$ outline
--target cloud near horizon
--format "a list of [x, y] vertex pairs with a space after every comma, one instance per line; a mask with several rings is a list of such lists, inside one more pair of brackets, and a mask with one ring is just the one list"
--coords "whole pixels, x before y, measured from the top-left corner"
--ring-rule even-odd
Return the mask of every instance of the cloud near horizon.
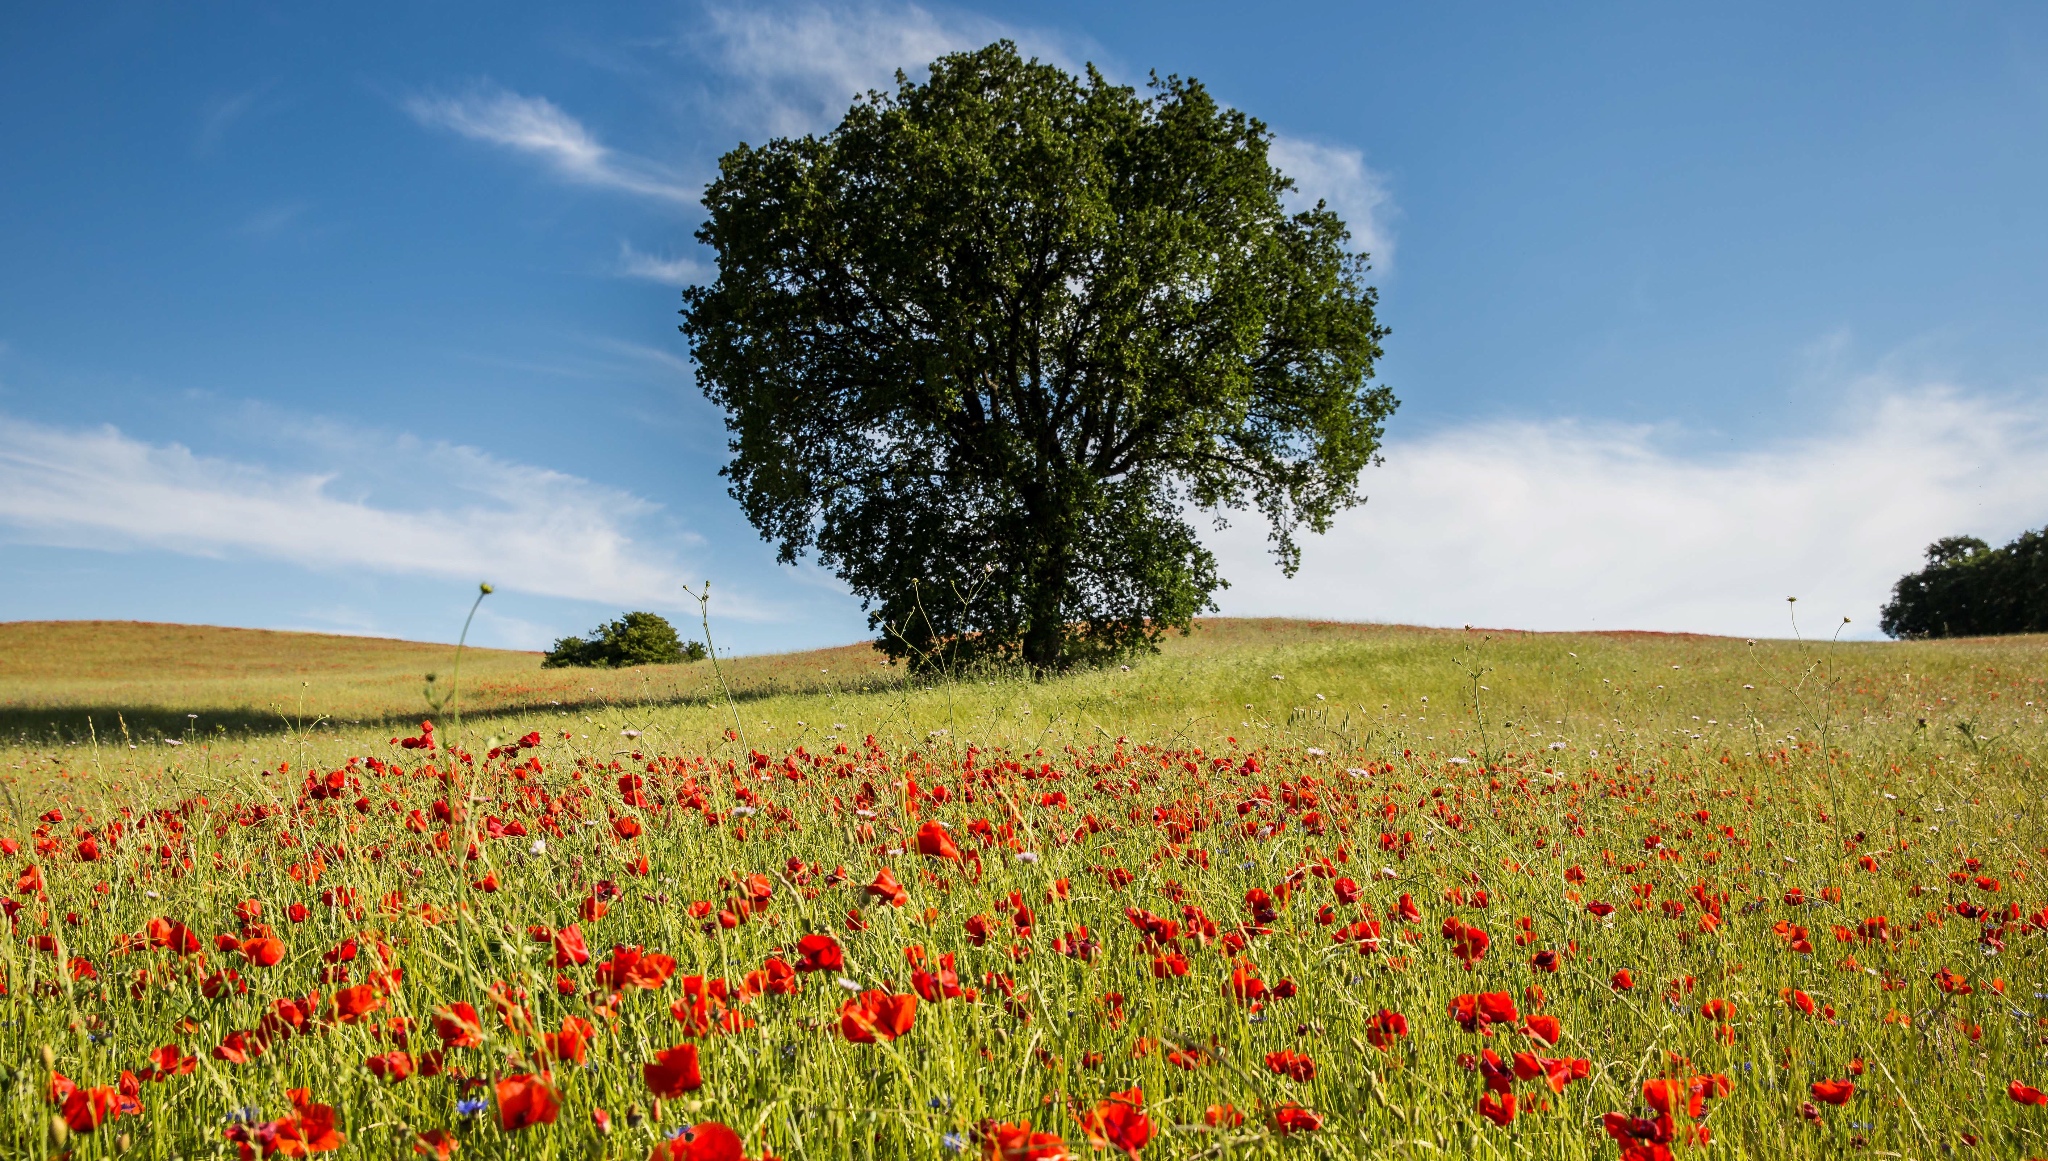
[[[343, 472], [290, 472], [196, 454], [181, 445], [138, 441], [115, 428], [65, 429], [0, 417], [0, 539], [59, 546], [117, 550], [152, 549], [210, 558], [260, 557], [312, 569], [442, 577], [537, 595], [661, 609], [684, 608], [683, 582], [700, 579], [635, 531], [657, 513], [657, 506], [635, 495], [558, 472], [502, 460], [474, 448], [402, 438], [381, 439], [322, 424], [298, 429], [298, 438], [324, 447], [328, 459], [376, 464], [382, 477], [406, 480], [437, 502], [376, 499]], [[726, 601], [727, 614], [754, 620], [766, 616], [758, 603]]]
[[[1388, 443], [1385, 465], [1366, 474], [1370, 503], [1342, 515], [1328, 536], [1305, 538], [1302, 572], [1286, 580], [1268, 555], [1263, 523], [1249, 518], [1205, 536], [1234, 586], [1219, 595], [1224, 614], [1549, 630], [1625, 629], [1789, 636], [1785, 596], [1797, 596], [1802, 632], [1827, 636], [1849, 615], [1846, 637], [1876, 636], [1876, 612], [1897, 576], [1919, 567], [1926, 543], [1965, 531], [1998, 543], [2048, 517], [2048, 412], [1941, 387], [1871, 391], [1833, 429], [1738, 454], [1701, 460], [1662, 449], [1656, 430], [1561, 421], [1480, 423]], [[0, 540], [108, 550], [154, 549], [207, 558], [261, 557], [306, 568], [491, 581], [513, 592], [638, 607], [681, 609], [685, 565], [640, 531], [659, 511], [646, 499], [569, 475], [498, 459], [474, 448], [370, 436], [324, 425], [282, 430], [286, 438], [326, 448], [330, 460], [374, 462], [436, 502], [372, 496], [343, 472], [284, 472], [134, 439], [113, 428], [62, 429], [0, 417]], [[756, 623], [787, 621], [788, 612], [727, 594], [726, 613]]]
[[1283, 577], [1267, 551], [1264, 522], [1249, 518], [1205, 536], [1234, 584], [1219, 597], [1224, 612], [1529, 630], [1628, 629], [1790, 637], [1786, 597], [1795, 596], [1802, 634], [1828, 636], [1849, 616], [1843, 637], [1877, 637], [1877, 613], [1897, 577], [1922, 566], [1924, 547], [1938, 537], [1968, 532], [1997, 543], [2048, 520], [2048, 411], [1943, 388], [1877, 384], [1858, 390], [1856, 405], [1829, 430], [1729, 456], [1698, 459], [1661, 450], [1654, 429], [1557, 422], [1480, 423], [1388, 443], [1385, 464], [1364, 475], [1370, 503], [1341, 515], [1328, 536], [1304, 538], [1303, 566], [1294, 580]]

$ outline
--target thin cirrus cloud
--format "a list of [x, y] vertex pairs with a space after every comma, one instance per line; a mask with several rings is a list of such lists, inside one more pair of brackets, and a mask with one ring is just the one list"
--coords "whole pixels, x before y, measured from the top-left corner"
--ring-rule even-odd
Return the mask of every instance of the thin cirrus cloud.
[[452, 131], [464, 137], [498, 146], [537, 160], [565, 179], [582, 184], [630, 193], [680, 205], [697, 205], [698, 194], [664, 166], [606, 147], [582, 123], [545, 98], [524, 96], [487, 83], [458, 94], [420, 94], [406, 100], [405, 108], [421, 125]]
[[1024, 52], [1073, 70], [1087, 57], [1087, 45], [1045, 30], [1019, 27], [979, 15], [910, 4], [811, 4], [785, 5], [707, 4], [700, 29], [683, 40], [691, 59], [708, 65], [721, 78], [713, 102], [733, 124], [781, 135], [823, 131], [838, 121], [856, 98], [867, 91], [893, 88], [897, 69], [916, 76], [937, 57], [1010, 38]]
[[[970, 13], [905, 4], [747, 6], [710, 4], [699, 27], [680, 40], [687, 63], [706, 72], [706, 99], [721, 118], [743, 131], [786, 135], [827, 131], [863, 92], [891, 87], [898, 69], [914, 76], [940, 55], [1010, 38], [1025, 52], [1074, 71], [1100, 51], [1092, 44], [1043, 29], [1022, 27]], [[699, 196], [664, 166], [608, 147], [582, 122], [544, 97], [521, 95], [494, 85], [479, 85], [461, 93], [416, 95], [405, 106], [419, 123], [504, 148], [541, 163], [569, 181], [695, 207]], [[1394, 202], [1385, 176], [1368, 167], [1360, 150], [1276, 133], [1270, 153], [1275, 164], [1297, 183], [1302, 206], [1323, 199], [1346, 220], [1360, 249], [1370, 252], [1383, 271], [1392, 263]], [[661, 257], [622, 244], [616, 274], [678, 286], [700, 281], [709, 270], [691, 257]]]
[[622, 241], [615, 270], [624, 277], [650, 281], [670, 286], [683, 287], [708, 281], [714, 276], [714, 270], [709, 263], [687, 255], [665, 256], [644, 252]]
[[1786, 597], [1795, 596], [1802, 632], [1876, 637], [1877, 612], [1897, 577], [1921, 566], [1924, 546], [1941, 536], [1972, 532], [1996, 544], [2048, 517], [2048, 407], [1998, 401], [1945, 386], [1864, 385], [1855, 410], [1827, 431], [1711, 461], [1660, 451], [1654, 431], [1563, 422], [1480, 424], [1389, 444], [1384, 465], [1365, 474], [1370, 503], [1345, 513], [1327, 536], [1306, 539], [1301, 573], [1286, 580], [1265, 553], [1263, 524], [1245, 520], [1208, 537], [1233, 585], [1221, 600], [1226, 613], [1534, 629], [1653, 629], [1758, 636], [1792, 634]]
[[[709, 5], [702, 31], [686, 40], [693, 58], [708, 65], [721, 79], [715, 103], [733, 124], [785, 135], [826, 130], [843, 116], [849, 104], [865, 91], [892, 88], [897, 69], [915, 76], [936, 57], [1010, 38], [1024, 52], [1077, 72], [1091, 57], [1113, 79], [1123, 71], [1113, 63], [1103, 64], [1099, 47], [1051, 31], [1016, 26], [977, 15], [904, 4], [804, 5], [784, 7]], [[1390, 267], [1395, 247], [1391, 223], [1395, 207], [1387, 178], [1369, 167], [1359, 149], [1276, 133], [1269, 153], [1274, 165], [1297, 182], [1299, 209], [1323, 200], [1345, 220], [1359, 249], [1369, 252], [1382, 272]]]
[[[404, 438], [387, 440], [318, 425], [299, 432], [339, 461], [378, 463], [381, 475], [420, 483], [439, 503], [375, 502], [341, 472], [297, 473], [195, 454], [184, 446], [139, 441], [112, 427], [65, 429], [0, 416], [0, 526], [11, 541], [73, 547], [149, 549], [213, 558], [256, 557], [322, 570], [353, 569], [379, 574], [443, 577], [471, 582], [483, 577], [513, 592], [643, 607], [678, 608], [684, 604], [682, 563], [635, 537], [634, 528], [656, 514], [656, 505], [636, 496], [558, 472], [505, 461], [476, 449]], [[729, 613], [758, 620], [762, 610], [733, 605]]]

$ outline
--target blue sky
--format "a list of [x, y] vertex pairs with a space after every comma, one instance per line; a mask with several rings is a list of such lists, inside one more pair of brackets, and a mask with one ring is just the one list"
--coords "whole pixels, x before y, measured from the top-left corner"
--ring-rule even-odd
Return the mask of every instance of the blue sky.
[[477, 578], [499, 584], [477, 633], [486, 643], [535, 647], [630, 607], [682, 612], [681, 582], [711, 579], [721, 644], [756, 651], [861, 637], [859, 605], [828, 574], [779, 566], [722, 490], [723, 428], [695, 390], [675, 320], [678, 286], [705, 271], [695, 196], [733, 142], [828, 128], [855, 93], [945, 52], [1009, 35], [1035, 54], [1136, 83], [1151, 70], [1194, 76], [1273, 127], [1283, 168], [1343, 212], [1375, 254], [1390, 338], [1381, 376], [1404, 400], [1365, 505], [1307, 548], [1301, 577], [1283, 580], [1245, 520], [1211, 535], [1231, 580], [1224, 611], [1533, 628], [1643, 628], [1781, 635], [1791, 594], [1807, 627], [1869, 635], [1889, 584], [1934, 536], [1968, 531], [1997, 542], [2048, 517], [2048, 8], [2022, 5], [1601, 6], [1191, 5], [620, 4], [575, 6], [441, 5], [14, 7], [0, 26], [0, 619], [118, 617], [452, 638]]

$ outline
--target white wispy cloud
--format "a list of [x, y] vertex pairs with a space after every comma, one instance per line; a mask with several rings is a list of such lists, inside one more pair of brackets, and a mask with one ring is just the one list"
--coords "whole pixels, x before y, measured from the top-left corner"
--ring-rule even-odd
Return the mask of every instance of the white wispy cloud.
[[236, 228], [237, 233], [245, 236], [259, 238], [272, 238], [285, 232], [302, 219], [311, 207], [303, 201], [294, 201], [270, 206], [249, 215]]
[[[467, 583], [486, 579], [510, 591], [636, 607], [682, 608], [685, 562], [637, 532], [659, 508], [638, 496], [558, 472], [507, 461], [472, 447], [370, 435], [321, 424], [304, 425], [286, 436], [321, 446], [330, 462], [374, 465], [359, 477], [340, 467], [320, 472], [287, 471], [197, 454], [178, 444], [145, 442], [113, 428], [65, 429], [0, 416], [0, 527], [17, 542], [109, 549], [147, 548], [205, 557], [253, 556], [318, 569], [442, 577]], [[380, 496], [377, 480], [405, 480], [406, 495]], [[726, 608], [734, 616], [759, 616], [760, 607], [742, 608], [735, 602]]]
[[608, 148], [578, 120], [545, 98], [524, 96], [487, 83], [458, 94], [421, 94], [405, 101], [406, 110], [423, 125], [450, 130], [468, 138], [495, 145], [541, 160], [566, 180], [694, 206], [699, 194], [662, 165]]
[[1786, 596], [1796, 596], [1803, 629], [1830, 634], [1847, 615], [1850, 636], [1874, 637], [1878, 610], [1898, 577], [1921, 566], [1924, 547], [1939, 536], [1970, 532], [1996, 543], [2048, 521], [2048, 404], [2003, 402], [1949, 388], [1865, 384], [1856, 407], [1828, 430], [1723, 458], [1703, 460], [1666, 452], [1652, 430], [1563, 423], [1502, 423], [1454, 428], [1387, 446], [1385, 466], [1365, 474], [1371, 502], [1342, 516], [1329, 536], [1307, 540], [1301, 574], [1287, 581], [1265, 553], [1264, 526], [1247, 520], [1209, 538], [1234, 586], [1221, 601], [1227, 613], [1537, 629], [1654, 629], [1754, 635], [1788, 635]]
[[250, 90], [217, 98], [207, 103], [202, 112], [199, 128], [194, 140], [194, 153], [203, 157], [213, 152], [233, 126], [251, 112], [260, 98], [273, 87], [274, 82], [268, 82]]
[[629, 243], [621, 242], [616, 270], [621, 276], [646, 280], [678, 287], [709, 282], [716, 276], [712, 264], [689, 255], [668, 257], [639, 251]]
[[[1092, 57], [1101, 66], [1099, 47], [1061, 33], [1016, 25], [975, 14], [908, 4], [709, 5], [703, 27], [687, 41], [694, 55], [722, 75], [716, 102], [733, 123], [779, 135], [825, 131], [838, 121], [855, 98], [871, 89], [892, 89], [898, 68], [915, 78], [938, 56], [1010, 38], [1025, 52], [1077, 72]], [[1371, 252], [1380, 270], [1390, 267], [1394, 247], [1390, 221], [1395, 206], [1385, 177], [1367, 166], [1359, 149], [1277, 134], [1271, 149], [1272, 162], [1299, 184], [1301, 209], [1323, 199], [1350, 225], [1358, 248]], [[1119, 70], [1109, 65], [1104, 73], [1116, 78]]]
[[1269, 161], [1298, 184], [1297, 209], [1308, 209], [1321, 199], [1350, 227], [1355, 248], [1371, 254], [1375, 268], [1384, 273], [1392, 267], [1394, 239], [1390, 220], [1396, 209], [1385, 177], [1366, 165], [1362, 151], [1354, 148], [1320, 144], [1277, 133], [1269, 148]]
[[694, 55], [712, 65], [725, 78], [717, 102], [733, 122], [781, 136], [821, 131], [838, 122], [856, 97], [870, 90], [893, 88], [897, 69], [916, 77], [937, 57], [1009, 38], [1024, 52], [1074, 70], [1082, 59], [1072, 38], [956, 10], [890, 3], [745, 5], [719, 3], [705, 6], [705, 24], [686, 41]]

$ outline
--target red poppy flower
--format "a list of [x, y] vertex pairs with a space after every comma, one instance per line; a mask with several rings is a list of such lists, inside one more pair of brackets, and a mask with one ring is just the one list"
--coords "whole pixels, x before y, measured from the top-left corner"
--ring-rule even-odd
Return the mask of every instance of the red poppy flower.
[[546, 1075], [514, 1074], [498, 1080], [495, 1085], [501, 1130], [508, 1132], [517, 1131], [533, 1125], [554, 1123], [559, 1113], [559, 1099]]
[[281, 941], [273, 937], [262, 937], [241, 942], [238, 949], [248, 962], [255, 966], [270, 967], [277, 965], [284, 957], [287, 948]]
[[542, 1034], [543, 1050], [549, 1057], [579, 1065], [586, 1062], [588, 1054], [588, 1045], [595, 1036], [595, 1028], [588, 1021], [576, 1016], [566, 1016], [559, 1032]]
[[447, 1161], [462, 1146], [459, 1139], [447, 1129], [434, 1129], [420, 1133], [412, 1145], [413, 1153], [433, 1158], [437, 1161]]
[[388, 1082], [402, 1081], [412, 1075], [415, 1070], [414, 1060], [408, 1052], [394, 1051], [368, 1057], [365, 1061], [365, 1066], [372, 1075]]
[[889, 868], [884, 867], [877, 874], [874, 879], [865, 889], [865, 893], [870, 897], [886, 900], [891, 906], [900, 908], [908, 904], [909, 898], [907, 891]]
[[1455, 997], [1450, 1006], [1450, 1014], [1467, 1032], [1484, 1032], [1489, 1023], [1513, 1024], [1520, 1018], [1512, 994], [1505, 992], [1494, 992], [1474, 995], [1468, 994]]
[[916, 847], [920, 855], [943, 860], [959, 860], [962, 855], [946, 830], [936, 821], [925, 821], [916, 833]]
[[1288, 1077], [1297, 1081], [1306, 1082], [1312, 1080], [1316, 1073], [1316, 1066], [1311, 1058], [1297, 1053], [1290, 1049], [1284, 1049], [1265, 1056], [1264, 1061], [1269, 1070], [1276, 1074]]
[[74, 1133], [85, 1133], [95, 1131], [102, 1124], [120, 1114], [122, 1102], [121, 1095], [112, 1087], [72, 1088], [59, 1110], [67, 1127]]
[[746, 978], [748, 990], [754, 994], [784, 995], [789, 996], [800, 994], [802, 987], [795, 968], [785, 961], [777, 957], [772, 957], [765, 961], [761, 969], [747, 974]]
[[1596, 901], [1588, 904], [1586, 910], [1595, 917], [1603, 918], [1614, 913], [1615, 908], [1612, 904]]
[[238, 1030], [229, 1033], [210, 1053], [213, 1058], [234, 1065], [246, 1064], [252, 1056], [260, 1055], [262, 1051], [262, 1042], [260, 1038], [252, 1040], [248, 1033]]
[[1855, 1084], [1847, 1080], [1823, 1080], [1810, 1084], [1810, 1092], [1814, 1099], [1823, 1103], [1838, 1106], [1845, 1105], [1855, 1094]]
[[1513, 1093], [1497, 1094], [1488, 1091], [1478, 1098], [1477, 1111], [1498, 1126], [1506, 1127], [1516, 1116], [1517, 1100]]
[[1274, 1130], [1282, 1135], [1298, 1132], [1312, 1132], [1320, 1129], [1323, 1124], [1322, 1116], [1312, 1111], [1290, 1103], [1277, 1106], [1272, 1115]]
[[2024, 1105], [2039, 1106], [2048, 1106], [2048, 1094], [2016, 1080], [2009, 1082], [2007, 1093], [2013, 1101]]
[[184, 923], [174, 923], [162, 918], [154, 918], [144, 927], [153, 947], [169, 949], [180, 955], [188, 955], [198, 952], [201, 946], [199, 938]]
[[675, 970], [675, 960], [671, 957], [659, 954], [645, 955], [639, 946], [614, 946], [612, 958], [597, 967], [597, 982], [613, 991], [622, 991], [638, 989], [656, 990], [662, 987]]
[[1029, 1120], [1017, 1124], [995, 1123], [982, 1126], [983, 1161], [1071, 1161], [1072, 1156], [1062, 1138], [1053, 1133], [1033, 1132]]
[[554, 953], [553, 964], [558, 969], [574, 965], [582, 965], [588, 963], [591, 957], [587, 944], [578, 925], [572, 924], [552, 934], [549, 938]]
[[1374, 1047], [1382, 1051], [1389, 1051], [1394, 1044], [1409, 1033], [1409, 1023], [1403, 1014], [1384, 1009], [1368, 1020], [1365, 1039]]
[[1471, 970], [1479, 959], [1483, 958], [1490, 944], [1490, 936], [1483, 929], [1465, 924], [1454, 916], [1446, 919], [1440, 932], [1467, 970]]
[[834, 937], [828, 934], [807, 934], [799, 940], [797, 946], [799, 961], [795, 966], [798, 972], [837, 971], [843, 968], [844, 963], [843, 950]]
[[893, 995], [879, 990], [869, 990], [854, 999], [847, 1000], [841, 1009], [841, 1031], [849, 1042], [860, 1044], [874, 1043], [877, 1039], [892, 1040], [909, 1032], [913, 1026], [918, 999], [914, 994]]
[[698, 1047], [692, 1043], [664, 1049], [656, 1055], [656, 1061], [642, 1065], [643, 1078], [648, 1089], [657, 1096], [673, 1098], [683, 1093], [697, 1090], [702, 1084]]
[[1245, 1115], [1230, 1104], [1209, 1105], [1205, 1110], [1204, 1119], [1211, 1128], [1237, 1128], [1245, 1122]]
[[1080, 1119], [1090, 1145], [1095, 1149], [1115, 1148], [1134, 1158], [1151, 1137], [1154, 1128], [1143, 1110], [1143, 1092], [1136, 1087], [1123, 1092], [1113, 1093]]
[[1622, 969], [1615, 972], [1611, 978], [1611, 985], [1615, 990], [1622, 991], [1632, 990], [1634, 983], [1632, 972], [1627, 969]]
[[[308, 1089], [289, 1089], [287, 1095], [294, 1108], [294, 1114], [272, 1123], [274, 1144], [264, 1143], [265, 1156], [273, 1152], [289, 1156], [300, 1156], [337, 1150], [345, 1143], [346, 1137], [335, 1130], [334, 1110], [330, 1105], [312, 1103]], [[244, 1158], [251, 1156], [244, 1142], [240, 1147]]]
[[1529, 1016], [1523, 1027], [1523, 1031], [1532, 1038], [1548, 1046], [1555, 1046], [1562, 1035], [1561, 1022], [1554, 1016], [1543, 1013]]
[[482, 1046], [482, 1031], [479, 1018], [474, 1006], [466, 1002], [457, 1002], [434, 1010], [434, 1031], [447, 1048], [473, 1048]]
[[149, 1079], [160, 1081], [174, 1075], [188, 1075], [195, 1070], [198, 1062], [195, 1056], [183, 1056], [177, 1044], [168, 1044], [151, 1051], [149, 1058], [155, 1069]]
[[1230, 980], [1225, 988], [1225, 994], [1255, 1011], [1259, 1010], [1261, 1000], [1267, 995], [1267, 987], [1257, 974], [1256, 967], [1246, 961], [1240, 961], [1233, 966]]
[[355, 1023], [384, 1006], [384, 1001], [375, 988], [368, 985], [357, 985], [338, 989], [334, 997], [334, 1010], [336, 1018], [345, 1023]]
[[688, 1127], [675, 1139], [658, 1142], [649, 1154], [649, 1161], [744, 1161], [742, 1139], [730, 1127], [718, 1122], [705, 1122]]
[[924, 1001], [937, 1002], [947, 998], [957, 998], [965, 993], [959, 981], [953, 953], [948, 952], [941, 957], [939, 969], [935, 972], [920, 967], [912, 972], [912, 987]]

